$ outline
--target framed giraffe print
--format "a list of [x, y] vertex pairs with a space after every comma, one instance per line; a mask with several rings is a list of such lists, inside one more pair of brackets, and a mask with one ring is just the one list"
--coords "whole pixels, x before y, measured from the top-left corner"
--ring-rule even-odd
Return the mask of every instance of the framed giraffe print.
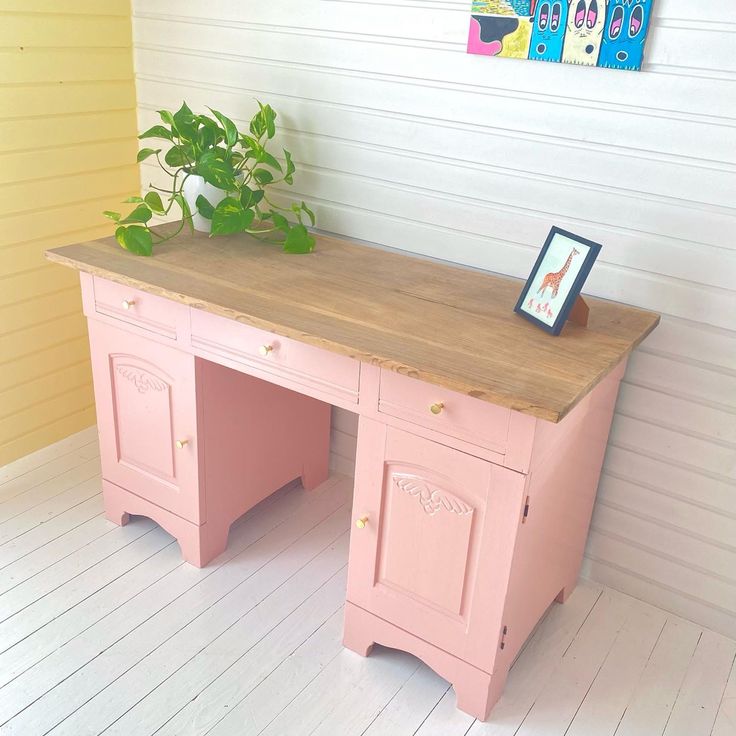
[[516, 305], [514, 311], [552, 335], [559, 335], [601, 249], [601, 245], [556, 227], [552, 227]]

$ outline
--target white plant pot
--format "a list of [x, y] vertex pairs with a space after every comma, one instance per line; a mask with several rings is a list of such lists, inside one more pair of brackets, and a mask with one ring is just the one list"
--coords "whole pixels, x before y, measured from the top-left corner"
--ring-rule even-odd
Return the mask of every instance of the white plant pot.
[[193, 214], [192, 223], [195, 230], [209, 233], [211, 230], [211, 220], [207, 220], [198, 213], [197, 208], [196, 201], [199, 195], [203, 195], [215, 208], [227, 195], [226, 192], [208, 183], [200, 175], [189, 175], [183, 183], [182, 192], [184, 198]]

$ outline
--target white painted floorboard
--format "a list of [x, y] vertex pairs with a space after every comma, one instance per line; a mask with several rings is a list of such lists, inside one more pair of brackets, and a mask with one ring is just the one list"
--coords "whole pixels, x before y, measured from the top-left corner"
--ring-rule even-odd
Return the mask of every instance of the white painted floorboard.
[[309, 494], [297, 487], [282, 489], [233, 525], [227, 551], [203, 571], [182, 562], [175, 540], [149, 520], [137, 517], [125, 528], [116, 527], [102, 517], [98, 455], [94, 434], [87, 430], [0, 470], [0, 733], [25, 736], [102, 734], [131, 736], [487, 736], [736, 736], [736, 642], [603, 586], [583, 580], [566, 605], [554, 604], [516, 660], [504, 695], [486, 724], [456, 710], [453, 688], [411, 655], [378, 647], [366, 660], [340, 646], [350, 523], [351, 478], [337, 475]]

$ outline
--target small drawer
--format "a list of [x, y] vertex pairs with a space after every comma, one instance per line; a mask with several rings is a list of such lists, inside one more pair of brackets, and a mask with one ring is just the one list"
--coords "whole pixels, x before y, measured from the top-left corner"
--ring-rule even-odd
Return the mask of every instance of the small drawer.
[[260, 371], [281, 380], [281, 385], [297, 384], [307, 394], [327, 401], [337, 399], [349, 403], [358, 403], [360, 368], [359, 361], [319, 348], [193, 308], [191, 312], [191, 339], [193, 348], [226, 358], [235, 363], [252, 369], [251, 373], [257, 376]]
[[504, 454], [507, 447], [511, 411], [506, 408], [449, 390], [384, 369], [381, 373], [379, 396], [379, 412], [398, 418], [485, 448]]
[[96, 313], [119, 322], [123, 322], [174, 340], [177, 340], [177, 324], [182, 322], [182, 317], [186, 315], [187, 307], [157, 296], [117, 283], [96, 277], [93, 282], [94, 286], [94, 308]]

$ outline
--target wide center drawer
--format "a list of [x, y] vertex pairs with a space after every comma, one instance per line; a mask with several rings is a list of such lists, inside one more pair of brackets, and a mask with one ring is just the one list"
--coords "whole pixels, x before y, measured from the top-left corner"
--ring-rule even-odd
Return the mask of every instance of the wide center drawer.
[[193, 348], [227, 359], [233, 364], [249, 368], [252, 375], [267, 374], [269, 378], [282, 379], [273, 381], [289, 387], [291, 383], [318, 399], [357, 403], [358, 399], [360, 368], [359, 361], [288, 338], [200, 310], [191, 309], [191, 340]]
[[473, 444], [505, 454], [507, 447], [511, 410], [503, 407], [452, 391], [384, 369], [381, 373], [379, 396], [379, 412], [408, 421]]

